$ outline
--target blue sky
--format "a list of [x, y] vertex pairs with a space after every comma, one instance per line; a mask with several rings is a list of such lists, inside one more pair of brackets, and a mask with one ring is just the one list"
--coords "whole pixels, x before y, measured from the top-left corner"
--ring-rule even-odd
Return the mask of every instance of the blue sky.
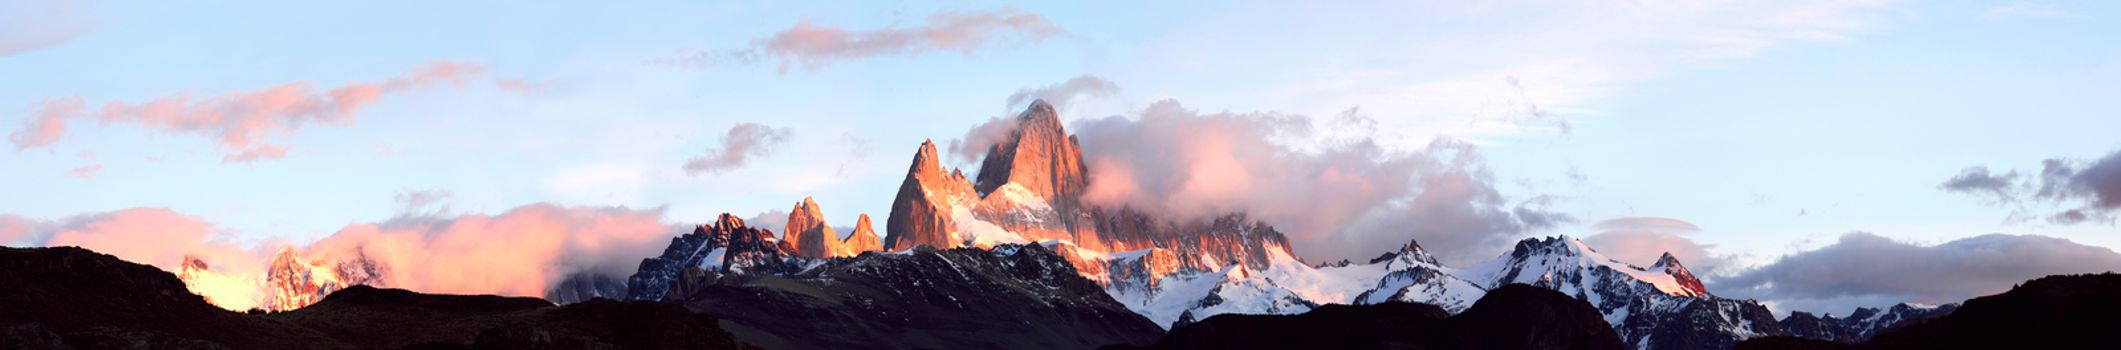
[[[2093, 159], [2120, 149], [2121, 53], [2121, 8], [2106, 2], [1718, 2], [1706, 3], [1388, 2], [1324, 5], [1285, 2], [1029, 3], [1006, 5], [948, 2], [838, 4], [634, 3], [619, 7], [501, 2], [7, 2], [0, 6], [0, 127], [16, 133], [48, 101], [79, 96], [92, 110], [109, 101], [136, 103], [178, 93], [200, 98], [305, 82], [319, 89], [394, 78], [440, 61], [485, 66], [476, 83], [430, 85], [387, 94], [338, 124], [312, 123], [264, 134], [268, 142], [287, 147], [285, 158], [231, 164], [213, 135], [78, 118], [52, 145], [0, 151], [0, 212], [43, 221], [136, 207], [169, 208], [213, 223], [222, 239], [248, 244], [314, 242], [349, 224], [388, 220], [408, 211], [396, 198], [413, 190], [450, 194], [439, 203], [452, 213], [495, 213], [529, 203], [664, 209], [664, 220], [678, 224], [785, 209], [813, 195], [837, 224], [848, 225], [857, 213], [885, 216], [911, 154], [924, 138], [948, 142], [989, 118], [1010, 113], [1009, 94], [1090, 74], [1119, 86], [1116, 96], [1080, 99], [1061, 112], [1071, 121], [1139, 113], [1153, 102], [1172, 98], [1201, 111], [1274, 111], [1326, 118], [1354, 107], [1377, 124], [1364, 132], [1386, 146], [1413, 150], [1441, 136], [1477, 143], [1506, 197], [1554, 196], [1552, 209], [1577, 221], [1526, 234], [1594, 235], [1596, 222], [1623, 217], [1671, 217], [1700, 227], [1686, 236], [1739, 268], [1831, 244], [1857, 230], [1923, 246], [1989, 233], [2044, 235], [2109, 249], [2121, 246], [2112, 223], [2006, 222], [2010, 209], [1938, 186], [1971, 165], [2037, 171], [2043, 158]], [[774, 58], [678, 64], [691, 54], [753, 49], [764, 39], [802, 23], [855, 31], [921, 27], [932, 14], [997, 11], [1036, 15], [1065, 33], [1036, 40], [999, 38], [971, 50], [914, 50], [836, 60], [815, 69], [778, 69]], [[679, 168], [741, 122], [787, 129], [790, 140], [739, 168], [712, 174], [687, 174]], [[528, 89], [501, 88], [488, 80], [524, 81]]]

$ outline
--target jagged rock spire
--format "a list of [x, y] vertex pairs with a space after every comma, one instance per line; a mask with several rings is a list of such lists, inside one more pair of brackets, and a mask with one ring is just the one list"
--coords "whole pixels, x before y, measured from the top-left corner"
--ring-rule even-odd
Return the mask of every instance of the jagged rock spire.
[[790, 210], [785, 230], [788, 239], [798, 256], [814, 258], [841, 256], [848, 255], [836, 231], [827, 223], [819, 206], [812, 197], [806, 197]]
[[848, 250], [851, 255], [858, 255], [863, 252], [882, 250], [881, 240], [873, 230], [870, 218], [866, 213], [860, 215], [853, 231], [849, 236], [844, 239], [843, 244]]
[[923, 245], [942, 247], [953, 247], [958, 240], [954, 237], [957, 229], [951, 217], [952, 199], [973, 195], [970, 184], [960, 175], [952, 176], [944, 174], [933, 140], [924, 140], [916, 154], [893, 202], [892, 210], [886, 222], [886, 236], [883, 243], [883, 249], [893, 251], [909, 249], [914, 246]]

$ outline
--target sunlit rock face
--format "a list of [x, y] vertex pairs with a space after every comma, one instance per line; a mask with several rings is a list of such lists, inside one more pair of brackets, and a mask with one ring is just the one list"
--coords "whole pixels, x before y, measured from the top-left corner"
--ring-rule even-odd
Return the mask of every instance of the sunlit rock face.
[[797, 256], [812, 258], [820, 258], [852, 255], [840, 239], [836, 230], [828, 225], [816, 201], [807, 196], [790, 210], [785, 229], [788, 236], [787, 241], [792, 243]]
[[907, 175], [896, 196], [886, 224], [887, 235], [882, 243], [885, 251], [901, 251], [917, 246], [955, 247], [959, 241], [953, 213], [959, 202], [974, 197], [970, 182], [960, 173], [946, 173], [940, 162], [939, 155], [932, 141], [924, 141], [915, 155]]
[[844, 239], [843, 244], [850, 252], [847, 256], [858, 255], [863, 252], [883, 250], [881, 239], [873, 229], [869, 215], [865, 213], [860, 215], [852, 233]]
[[[1162, 218], [1126, 208], [1100, 208], [1080, 200], [1091, 179], [1078, 142], [1066, 130], [1052, 105], [1037, 100], [1015, 119], [1016, 124], [1003, 141], [989, 146], [976, 181], [968, 183], [960, 171], [944, 169], [931, 141], [922, 143], [896, 198], [887, 226], [886, 250], [897, 251], [921, 244], [940, 248], [1059, 241], [1099, 254], [1162, 248], [1179, 269], [1201, 272], [1218, 270], [1226, 264], [1239, 263], [1255, 269], [1267, 266], [1271, 249], [1289, 253], [1287, 239], [1271, 227], [1240, 212], [1212, 218], [1177, 220]], [[1086, 277], [1110, 282], [1097, 268], [1084, 268]]]

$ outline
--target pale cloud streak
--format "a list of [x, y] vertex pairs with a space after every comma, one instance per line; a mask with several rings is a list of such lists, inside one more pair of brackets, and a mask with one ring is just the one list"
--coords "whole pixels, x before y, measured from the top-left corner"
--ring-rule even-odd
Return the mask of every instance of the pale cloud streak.
[[[1383, 127], [1420, 134], [1441, 133], [1479, 141], [1486, 136], [1532, 132], [1568, 133], [1580, 118], [1600, 115], [1593, 102], [1627, 93], [1632, 86], [1680, 72], [1725, 64], [1790, 44], [1844, 40], [1875, 26], [1887, 1], [1701, 2], [1570, 3], [1508, 1], [1473, 3], [1410, 2], [1392, 10], [1410, 14], [1389, 23], [1397, 28], [1434, 28], [1411, 32], [1340, 23], [1331, 15], [1268, 14], [1308, 25], [1329, 26], [1358, 37], [1363, 30], [1393, 34], [1349, 39], [1380, 43], [1322, 63], [1333, 65], [1302, 70], [1305, 75], [1259, 97], [1286, 101], [1293, 110], [1324, 111], [1359, 105], [1375, 114], [1399, 116]], [[1229, 49], [1198, 46], [1207, 44], [1174, 43], [1174, 62], [1197, 62], [1213, 58], [1186, 55], [1226, 55]], [[1506, 28], [1466, 30], [1463, 23], [1509, 23]], [[1273, 44], [1302, 50], [1309, 42], [1282, 42]], [[1276, 67], [1234, 66], [1219, 69], [1280, 69]], [[1426, 35], [1432, 31], [1451, 35]], [[1331, 46], [1320, 50], [1345, 50]]]
[[273, 142], [271, 138], [293, 133], [308, 125], [345, 126], [355, 122], [359, 111], [387, 96], [439, 85], [462, 86], [488, 77], [487, 67], [479, 64], [455, 62], [435, 62], [398, 76], [375, 81], [349, 83], [320, 90], [308, 82], [295, 82], [256, 90], [233, 92], [197, 99], [188, 93], [169, 94], [141, 102], [108, 101], [92, 111], [79, 96], [47, 100], [21, 128], [10, 134], [9, 139], [18, 151], [33, 148], [51, 148], [63, 138], [71, 121], [91, 118], [103, 124], [129, 124], [152, 132], [205, 137], [226, 151], [223, 161], [227, 163], [244, 163], [285, 158], [289, 145]]
[[88, 15], [83, 1], [60, 0], [56, 1], [8, 1], [0, 4], [0, 58], [60, 45], [83, 37], [94, 31], [101, 24]]
[[103, 171], [104, 167], [103, 164], [95, 163], [75, 167], [69, 171], [69, 175], [76, 178], [84, 180], [93, 180], [97, 175]]
[[727, 63], [750, 64], [766, 58], [777, 61], [777, 71], [784, 74], [792, 68], [815, 71], [837, 63], [886, 56], [917, 56], [935, 52], [954, 52], [969, 56], [989, 47], [1031, 45], [1064, 35], [1068, 32], [1041, 15], [1010, 8], [994, 10], [966, 12], [942, 11], [931, 14], [922, 24], [910, 28], [888, 27], [864, 30], [846, 28], [804, 20], [774, 34], [756, 39], [748, 48], [699, 51], [682, 51], [673, 57], [657, 58], [652, 62], [691, 66], [710, 66]]

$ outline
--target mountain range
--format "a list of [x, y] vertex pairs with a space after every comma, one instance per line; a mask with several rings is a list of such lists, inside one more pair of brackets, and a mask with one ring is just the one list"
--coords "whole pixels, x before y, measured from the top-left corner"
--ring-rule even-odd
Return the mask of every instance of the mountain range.
[[[1646, 266], [1619, 261], [1570, 236], [1527, 238], [1492, 259], [1463, 266], [1446, 266], [1414, 240], [1367, 260], [1310, 263], [1295, 254], [1287, 237], [1266, 222], [1240, 211], [1182, 219], [1127, 207], [1106, 206], [1083, 199], [1091, 174], [1076, 137], [1067, 133], [1053, 105], [1037, 100], [1019, 114], [1003, 141], [987, 146], [974, 176], [944, 167], [934, 141], [919, 144], [879, 236], [864, 213], [846, 236], [827, 223], [824, 207], [809, 197], [794, 203], [782, 234], [751, 226], [730, 213], [673, 238], [660, 255], [644, 258], [631, 276], [580, 273], [567, 276], [544, 296], [569, 306], [613, 299], [672, 306], [715, 317], [720, 328], [745, 342], [776, 348], [1084, 348], [1111, 344], [1185, 348], [1203, 333], [1341, 316], [1216, 322], [1225, 315], [1351, 315], [1422, 306], [1408, 323], [1450, 325], [1485, 318], [1482, 303], [1501, 293], [1513, 300], [1559, 296], [1579, 303], [1627, 349], [1729, 349], [1749, 339], [1794, 337], [1840, 344], [1862, 343], [1898, 327], [1955, 314], [1956, 306], [1899, 305], [1836, 317], [1797, 312], [1778, 321], [1761, 302], [1717, 296], [1681, 261], [1668, 253]], [[317, 260], [288, 249], [272, 260], [260, 310], [300, 314], [350, 290], [368, 291], [385, 273], [358, 255], [338, 261]], [[190, 259], [174, 274], [185, 286], [218, 277], [217, 268]], [[1394, 340], [1449, 348], [1466, 344], [1447, 334], [1431, 338]], [[1516, 291], [1536, 287], [1546, 294]]]

